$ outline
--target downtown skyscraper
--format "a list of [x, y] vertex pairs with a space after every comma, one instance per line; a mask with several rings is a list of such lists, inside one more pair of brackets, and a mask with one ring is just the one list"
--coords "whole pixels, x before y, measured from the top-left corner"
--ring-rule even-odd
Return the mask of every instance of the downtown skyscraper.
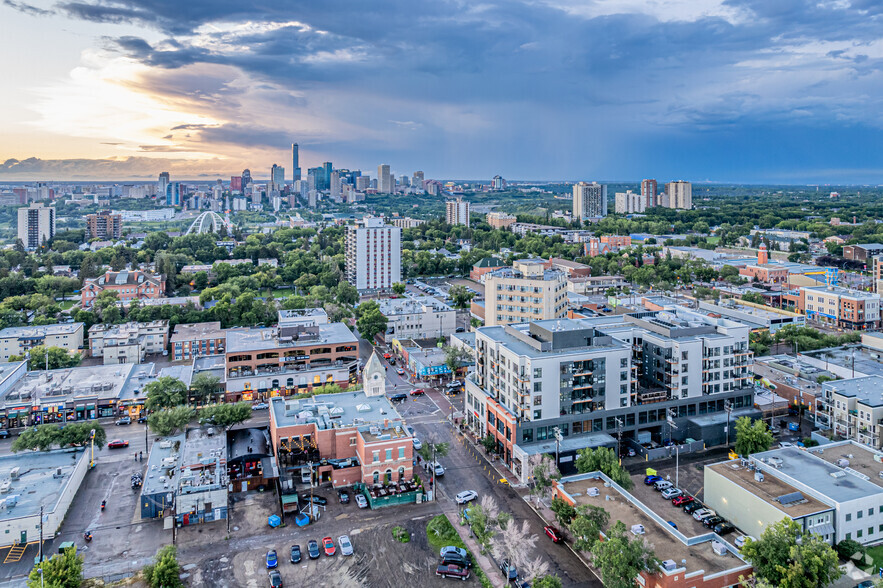
[[292, 151], [292, 164], [293, 182], [302, 179], [301, 173], [301, 169], [299, 163], [299, 147], [297, 143], [292, 143], [291, 149]]

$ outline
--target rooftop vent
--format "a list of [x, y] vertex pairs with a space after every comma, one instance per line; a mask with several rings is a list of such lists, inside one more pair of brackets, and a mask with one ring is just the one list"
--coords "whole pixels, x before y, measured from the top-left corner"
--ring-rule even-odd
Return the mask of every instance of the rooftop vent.
[[837, 479], [842, 478], [846, 476], [846, 473], [843, 471], [835, 471], [837, 472], [832, 472], [831, 471], [830, 476]]

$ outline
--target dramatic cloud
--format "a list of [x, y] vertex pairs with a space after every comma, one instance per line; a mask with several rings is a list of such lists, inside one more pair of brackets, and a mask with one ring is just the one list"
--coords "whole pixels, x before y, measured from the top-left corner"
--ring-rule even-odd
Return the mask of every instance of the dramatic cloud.
[[[867, 151], [877, 145], [883, 104], [883, 39], [879, 36], [883, 5], [872, 0], [658, 0], [488, 0], [479, 4], [462, 0], [391, 0], [383, 2], [282, 0], [260, 3], [237, 0], [95, 0], [59, 3], [55, 10], [86, 23], [101, 23], [103, 34], [70, 79], [47, 87], [33, 105], [41, 132], [61, 132], [117, 145], [119, 155], [178, 153], [196, 162], [214, 157], [236, 167], [262, 168], [284, 161], [287, 144], [297, 140], [307, 166], [329, 159], [342, 166], [370, 169], [383, 160], [402, 172], [420, 168], [435, 176], [588, 179], [635, 179], [642, 176], [706, 178], [734, 181], [819, 181], [843, 171], [835, 180], [880, 181], [881, 162]], [[45, 9], [5, 0], [10, 9], [41, 16]]]

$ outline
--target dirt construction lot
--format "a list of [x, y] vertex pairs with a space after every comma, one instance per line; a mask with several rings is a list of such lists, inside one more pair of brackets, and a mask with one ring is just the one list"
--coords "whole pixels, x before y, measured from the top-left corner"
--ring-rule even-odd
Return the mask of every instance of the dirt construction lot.
[[[233, 587], [257, 587], [269, 585], [264, 556], [269, 548], [276, 548], [279, 559], [279, 569], [285, 586], [304, 586], [337, 588], [418, 586], [429, 588], [450, 586], [450, 581], [435, 576], [435, 569], [438, 559], [436, 552], [427, 542], [425, 526], [432, 516], [427, 514], [397, 523], [411, 532], [411, 542], [402, 544], [392, 537], [392, 523], [347, 531], [354, 548], [354, 556], [344, 557], [339, 552], [330, 558], [322, 554], [318, 560], [309, 560], [306, 552], [307, 542], [313, 538], [321, 544], [322, 535], [319, 530], [331, 532], [331, 528], [298, 529], [277, 537], [265, 538], [261, 546], [214, 558], [203, 563], [190, 580], [190, 586]], [[288, 562], [291, 544], [299, 544], [305, 557], [299, 565]], [[336, 546], [338, 535], [332, 535]], [[473, 577], [468, 582], [478, 583]]]

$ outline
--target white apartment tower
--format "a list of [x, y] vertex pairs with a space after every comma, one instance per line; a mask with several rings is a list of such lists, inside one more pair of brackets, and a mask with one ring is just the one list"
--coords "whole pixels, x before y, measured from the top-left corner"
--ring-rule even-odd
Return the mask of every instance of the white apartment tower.
[[615, 212], [619, 214], [627, 214], [644, 213], [646, 202], [643, 195], [634, 193], [630, 190], [624, 193], [620, 192], [615, 194]]
[[470, 222], [470, 203], [467, 201], [463, 201], [461, 197], [455, 200], [446, 202], [446, 223], [450, 225], [464, 225], [469, 228]]
[[55, 207], [46, 207], [41, 203], [33, 203], [27, 208], [18, 208], [18, 237], [22, 242], [24, 247], [29, 250], [34, 250], [38, 248], [45, 242], [53, 238], [56, 231]]
[[348, 227], [346, 239], [346, 279], [360, 291], [368, 291], [385, 290], [391, 288], [392, 284], [401, 281], [401, 228], [385, 225], [382, 218], [368, 217]]
[[382, 164], [378, 166], [377, 189], [378, 193], [385, 194], [389, 194], [394, 192], [394, 176], [391, 176], [390, 171], [390, 166], [386, 164]]
[[607, 186], [596, 182], [588, 183], [583, 181], [573, 185], [573, 218], [576, 220], [605, 217], [607, 214]]
[[684, 181], [674, 181], [666, 184], [666, 194], [668, 202], [667, 207], [677, 209], [692, 209], [692, 186], [690, 182]]

